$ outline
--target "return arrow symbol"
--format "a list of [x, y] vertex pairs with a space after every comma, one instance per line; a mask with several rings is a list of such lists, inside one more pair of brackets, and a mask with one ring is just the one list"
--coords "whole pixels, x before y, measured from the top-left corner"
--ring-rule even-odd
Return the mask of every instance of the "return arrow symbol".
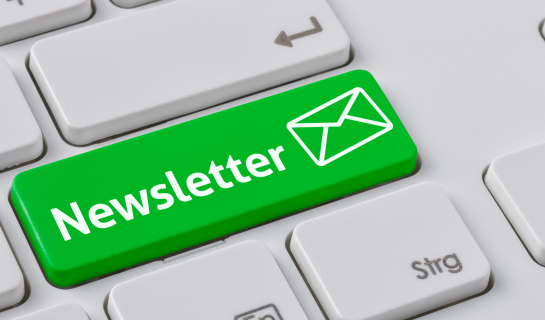
[[321, 26], [315, 17], [311, 17], [310, 19], [313, 25], [314, 25], [314, 29], [312, 29], [299, 33], [289, 36], [283, 31], [282, 31], [276, 39], [275, 42], [277, 44], [289, 47], [293, 47], [293, 45], [291, 41], [297, 39], [321, 32], [323, 30]]

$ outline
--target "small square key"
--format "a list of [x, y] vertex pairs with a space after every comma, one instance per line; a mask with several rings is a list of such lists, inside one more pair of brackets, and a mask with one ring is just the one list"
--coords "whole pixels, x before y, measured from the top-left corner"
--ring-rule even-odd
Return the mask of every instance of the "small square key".
[[290, 245], [291, 251], [330, 320], [404, 319], [482, 292], [488, 285], [490, 274], [489, 263], [448, 198], [438, 185], [426, 182], [299, 224], [294, 231]]
[[497, 158], [493, 160], [485, 176], [485, 183], [491, 193], [536, 261], [545, 266], [545, 196], [545, 165], [545, 142], [538, 145], [523, 149]]
[[308, 320], [306, 316], [275, 260], [264, 244], [253, 239], [173, 266], [117, 285], [110, 293], [108, 304], [108, 311], [112, 320], [146, 320], [153, 319], [170, 320], [185, 319], [266, 320]]

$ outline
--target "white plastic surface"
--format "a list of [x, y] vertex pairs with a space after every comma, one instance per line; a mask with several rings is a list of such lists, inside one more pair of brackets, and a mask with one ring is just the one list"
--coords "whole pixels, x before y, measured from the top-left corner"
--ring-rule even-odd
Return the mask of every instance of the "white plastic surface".
[[21, 301], [24, 296], [25, 291], [24, 286], [24, 280], [23, 275], [9, 245], [1, 229], [0, 230], [0, 310], [13, 305]]
[[486, 258], [442, 189], [436, 184], [426, 182], [302, 223], [295, 228], [290, 245], [293, 254], [328, 316], [332, 320], [381, 320], [404, 319], [481, 292], [488, 286], [490, 274], [490, 266]]
[[152, 2], [156, 1], [158, 0], [112, 0], [113, 3], [120, 7], [125, 8], [131, 8], [135, 7]]
[[541, 143], [494, 159], [491, 164], [485, 176], [486, 185], [533, 256], [540, 263], [545, 265], [545, 167], [545, 144]]
[[89, 320], [89, 318], [83, 309], [78, 304], [74, 303], [64, 303], [47, 308], [15, 319], [13, 320]]
[[0, 3], [0, 45], [49, 31], [82, 21], [88, 18], [92, 14], [91, 0], [49, 0], [45, 1], [39, 0], [2, 0]]
[[113, 288], [109, 296], [108, 311], [112, 320], [140, 320], [159, 319], [163, 320], [190, 319], [224, 319], [247, 320], [253, 315], [256, 320], [260, 318], [275, 320], [288, 319], [307, 320], [306, 316], [273, 257], [265, 245], [258, 241], [250, 240], [173, 266], [120, 284]]
[[[73, 147], [62, 140], [32, 80], [25, 63], [33, 44], [39, 40], [71, 31], [90, 27], [120, 17], [132, 15], [175, 2], [171, 0], [162, 0], [132, 9], [119, 8], [109, 0], [92, 0], [96, 6], [96, 14], [87, 21], [0, 47], [0, 55], [6, 58], [39, 124], [48, 147], [45, 156], [36, 162], [0, 174], [0, 221], [33, 292], [23, 305], [0, 312], [0, 320], [8, 320], [67, 301], [74, 301], [83, 307], [92, 320], [108, 320], [104, 308], [104, 300], [115, 285], [168, 267], [176, 261], [165, 263], [159, 261], [136, 267], [76, 288], [61, 290], [50, 285], [45, 279], [7, 198], [14, 176], [23, 171], [223, 110], [356, 69], [368, 70], [374, 75], [416, 144], [422, 160], [422, 167], [415, 175], [311, 209], [230, 237], [225, 244], [175, 257], [181, 261], [250, 239], [264, 242], [273, 254], [309, 319], [314, 320], [326, 319], [296, 267], [286, 248], [286, 239], [299, 223], [396, 191], [423, 181], [434, 181], [442, 186], [489, 261], [493, 271], [493, 287], [485, 294], [423, 316], [417, 320], [531, 320], [544, 318], [545, 268], [534, 261], [529, 254], [483, 182], [483, 170], [497, 157], [545, 141], [545, 43], [538, 28], [545, 15], [545, 2], [541, 0], [466, 0], [448, 1], [426, 0], [327, 0], [349, 36], [354, 50], [354, 60], [345, 66], [260, 92], [110, 140], [84, 147]], [[285, 30], [288, 34], [308, 29], [307, 25], [291, 30]]]
[[0, 170], [32, 160], [40, 156], [43, 150], [43, 141], [41, 131], [31, 111], [23, 94], [6, 61], [0, 55]]
[[[65, 138], [73, 144], [82, 145], [167, 119], [199, 110], [232, 99], [341, 65], [349, 59], [349, 38], [325, 0], [188, 0], [174, 2], [119, 19], [37, 42], [31, 50], [30, 67]], [[274, 43], [282, 30], [291, 35], [315, 28], [310, 19], [314, 15], [323, 31], [291, 41], [292, 47]]]

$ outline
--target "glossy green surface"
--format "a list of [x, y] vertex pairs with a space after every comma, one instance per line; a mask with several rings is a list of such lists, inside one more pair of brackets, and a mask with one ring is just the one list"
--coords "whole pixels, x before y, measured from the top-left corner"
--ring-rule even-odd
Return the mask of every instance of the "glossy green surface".
[[[70, 286], [224, 236], [411, 173], [415, 170], [417, 154], [416, 147], [373, 77], [366, 71], [356, 70], [247, 104], [164, 129], [20, 173], [14, 180], [11, 198], [17, 213], [48, 278], [55, 285], [63, 287]], [[314, 113], [309, 112], [358, 87], [362, 88], [382, 112], [382, 116], [363, 93], [358, 93], [350, 110], [345, 109], [351, 100], [351, 94]], [[173, 172], [183, 194], [180, 201], [165, 172]], [[187, 180], [192, 173], [203, 173], [193, 183], [203, 183], [191, 192]], [[227, 168], [230, 155], [233, 161], [240, 160], [238, 178], [232, 165]], [[217, 179], [210, 171], [212, 161], [225, 169], [216, 173]], [[56, 222], [53, 211], [71, 221], [77, 228], [63, 220]], [[276, 161], [269, 150], [281, 147], [285, 151], [279, 152]], [[248, 167], [247, 158], [254, 154], [260, 154], [249, 165], [253, 172]], [[338, 155], [367, 139], [369, 141], [342, 155]], [[323, 140], [324, 126], [328, 126], [327, 139]], [[161, 184], [158, 193], [152, 193], [152, 188]], [[367, 119], [375, 122], [361, 122], [353, 119]], [[127, 198], [132, 212], [132, 220], [126, 202]], [[79, 219], [73, 207], [81, 212]], [[62, 226], [66, 227], [65, 236], [61, 232]], [[306, 151], [297, 139], [305, 143]], [[130, 205], [132, 196], [136, 205]]]

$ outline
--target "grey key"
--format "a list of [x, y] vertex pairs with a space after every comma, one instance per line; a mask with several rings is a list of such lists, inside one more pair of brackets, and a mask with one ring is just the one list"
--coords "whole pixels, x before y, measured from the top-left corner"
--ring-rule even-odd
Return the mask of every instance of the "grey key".
[[85, 312], [78, 304], [72, 303], [64, 303], [47, 308], [15, 319], [13, 320], [89, 320], [89, 318]]

